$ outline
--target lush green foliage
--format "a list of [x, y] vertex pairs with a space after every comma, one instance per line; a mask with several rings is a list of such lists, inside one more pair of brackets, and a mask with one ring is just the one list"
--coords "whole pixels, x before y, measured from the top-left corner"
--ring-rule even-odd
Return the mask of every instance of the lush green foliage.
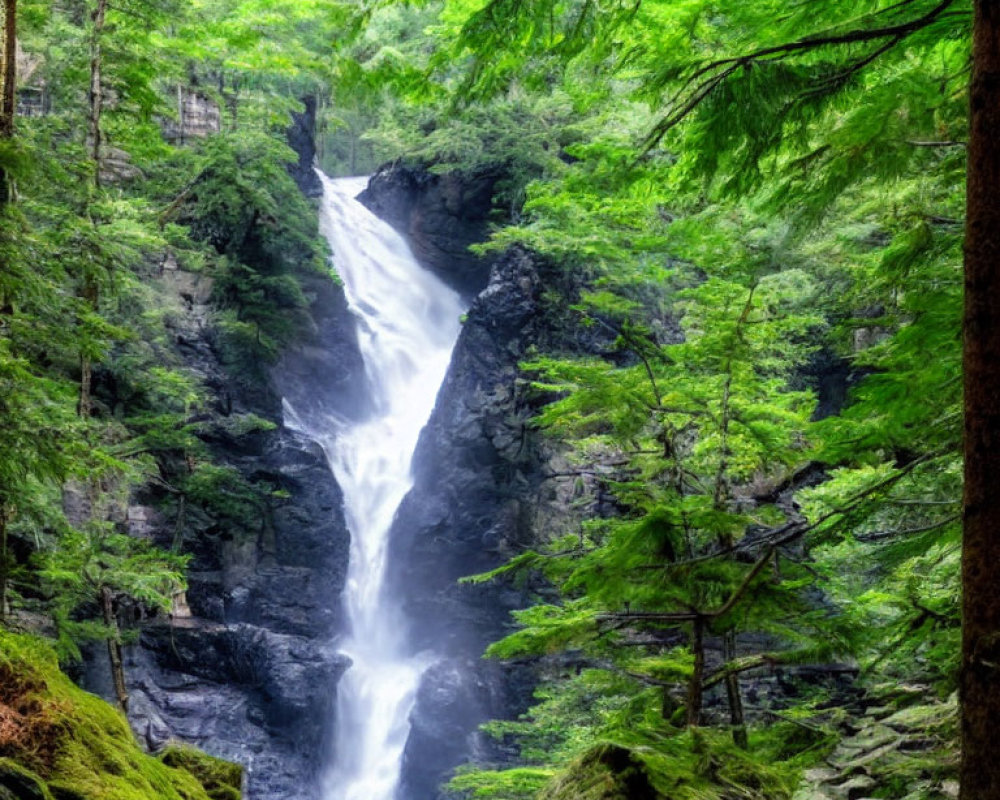
[[[488, 650], [490, 656], [550, 658], [552, 665], [534, 708], [520, 721], [491, 724], [489, 731], [520, 750], [522, 765], [484, 765], [456, 777], [452, 789], [476, 797], [582, 797], [599, 785], [615, 796], [614, 779], [588, 774], [607, 768], [607, 746], [664, 758], [663, 775], [689, 775], [692, 796], [791, 796], [801, 767], [833, 746], [846, 700], [820, 681], [788, 708], [743, 698], [750, 755], [727, 754], [720, 761], [755, 765], [737, 777], [703, 771], [685, 726], [701, 686], [710, 705], [700, 722], [739, 730], [732, 689], [758, 685], [776, 666], [857, 664], [863, 688], [905, 680], [945, 697], [954, 689], [957, 652], [961, 256], [969, 5], [963, 0], [804, 4], [653, 1], [626, 3], [579, 0], [446, 0], [401, 11], [386, 3], [371, 7], [351, 84], [393, 92], [369, 139], [379, 153], [465, 170], [496, 163], [508, 168], [501, 221], [485, 251], [525, 244], [577, 276], [583, 295], [564, 299], [583, 323], [613, 331], [617, 351], [587, 360], [542, 352], [523, 365], [542, 430], [564, 444], [579, 495], [611, 494], [616, 513], [588, 520], [580, 530], [548, 531], [550, 542], [473, 581], [544, 578], [536, 605], [515, 614], [520, 628]], [[881, 790], [893, 798], [937, 791], [908, 771]], [[684, 796], [681, 787], [659, 782], [656, 766], [641, 770], [663, 796]], [[723, 741], [706, 729], [703, 742]]]
[[[439, 170], [498, 170], [497, 227], [484, 252], [521, 244], [570, 273], [580, 292], [546, 301], [609, 333], [615, 347], [593, 358], [538, 351], [522, 366], [527, 399], [541, 409], [535, 423], [560, 448], [581, 501], [611, 498], [579, 528], [546, 531], [535, 549], [472, 581], [520, 580], [536, 594], [489, 656], [536, 659], [544, 679], [527, 715], [487, 726], [514, 759], [471, 766], [451, 782], [454, 792], [480, 798], [611, 797], [634, 791], [689, 798], [791, 798], [806, 766], [841, 753], [865, 719], [840, 679], [798, 680], [799, 672], [859, 671], [858, 688], [931, 742], [919, 768], [889, 760], [880, 797], [938, 797], [954, 763], [952, 708], [957, 649], [962, 194], [969, 11], [967, 0], [717, 4], [702, 0], [428, 0], [412, 2], [160, 1], [112, 6], [106, 31], [94, 33], [87, 14], [41, 3], [23, 3], [22, 38], [50, 113], [20, 120], [17, 138], [0, 143], [0, 163], [20, 192], [0, 213], [0, 513], [4, 590], [16, 608], [42, 608], [76, 637], [96, 632], [84, 619], [101, 587], [161, 609], [183, 581], [183, 545], [189, 535], [254, 537], [276, 490], [213, 460], [206, 439], [257, 435], [271, 424], [253, 414], [209, 411], [199, 377], [184, 369], [173, 346], [180, 309], [160, 307], [156, 286], [166, 263], [213, 280], [220, 345], [232, 373], [251, 387], [305, 320], [302, 280], [324, 270], [312, 215], [281, 166], [292, 156], [278, 140], [303, 93], [319, 94], [327, 169], [359, 173], [391, 158], [415, 159]], [[171, 554], [139, 544], [108, 523], [126, 498], [153, 485], [177, 529]], [[96, 187], [86, 137], [88, 60], [95, 35], [102, 41], [109, 101], [102, 122], [114, 174]], [[218, 105], [222, 133], [178, 147], [163, 139], [158, 118], [175, 116], [178, 86]], [[78, 416], [85, 366], [94, 365], [93, 409]], [[758, 689], [783, 681], [794, 685], [775, 700]], [[65, 497], [75, 491], [88, 511], [68, 513]], [[886, 689], [913, 686], [920, 702]]]
[[[110, 593], [112, 616], [124, 619], [129, 606], [151, 614], [170, 612], [173, 600], [185, 588], [186, 540], [196, 529], [232, 537], [254, 537], [275, 487], [249, 481], [233, 468], [214, 462], [212, 437], [248, 438], [273, 429], [275, 423], [242, 409], [210, 407], [204, 378], [181, 354], [197, 294], [204, 309], [196, 324], [216, 331], [232, 384], [252, 387], [306, 320], [302, 277], [327, 276], [314, 210], [292, 181], [285, 166], [298, 158], [283, 141], [302, 94], [319, 91], [329, 75], [323, 57], [332, 29], [344, 22], [344, 9], [324, 3], [247, 2], [234, 14], [230, 3], [126, 2], [109, 5], [104, 27], [97, 26], [96, 1], [66, 4], [22, 3], [18, 20], [23, 109], [14, 138], [1, 142], [4, 174], [15, 188], [0, 217], [0, 618], [19, 618], [23, 612], [43, 612], [56, 622], [61, 656], [78, 655], [77, 642], [94, 637], [118, 641], [117, 620], [100, 613], [102, 598]], [[140, 497], [176, 519], [174, 540], [155, 544], [127, 535], [126, 511]], [[207, 127], [178, 137], [178, 97], [201, 103]], [[96, 108], [89, 81], [99, 62], [104, 105]], [[96, 116], [103, 144], [97, 156], [85, 132]]]

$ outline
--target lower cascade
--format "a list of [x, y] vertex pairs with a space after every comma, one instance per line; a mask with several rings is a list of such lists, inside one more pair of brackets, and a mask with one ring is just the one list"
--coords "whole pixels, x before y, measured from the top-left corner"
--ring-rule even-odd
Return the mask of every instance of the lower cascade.
[[332, 179], [320, 174], [324, 188], [320, 227], [328, 241], [356, 324], [370, 392], [369, 414], [360, 421], [337, 418], [307, 418], [285, 402], [285, 422], [321, 444], [344, 497], [344, 511], [351, 538], [350, 563], [343, 601], [348, 630], [338, 647], [353, 663], [338, 685], [335, 756], [322, 781], [322, 800], [392, 800], [398, 783], [403, 753], [410, 727], [409, 720], [421, 674], [431, 662], [432, 654], [410, 652], [401, 600], [405, 587], [385, 585], [388, 535], [396, 511], [412, 485], [411, 462], [419, 435], [430, 416], [460, 330], [460, 317], [466, 310], [459, 295], [419, 265], [402, 236], [354, 199], [365, 187], [367, 178]]

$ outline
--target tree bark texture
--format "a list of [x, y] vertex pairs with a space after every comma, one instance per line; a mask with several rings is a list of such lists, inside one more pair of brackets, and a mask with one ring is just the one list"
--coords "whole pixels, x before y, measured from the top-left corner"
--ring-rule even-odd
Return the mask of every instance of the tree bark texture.
[[126, 714], [128, 709], [128, 695], [125, 680], [122, 650], [117, 619], [114, 613], [112, 590], [106, 586], [101, 586], [101, 602], [104, 621], [107, 631], [107, 646], [113, 683], [118, 704], [121, 710]]
[[90, 47], [90, 73], [88, 133], [91, 140], [91, 155], [94, 165], [94, 184], [100, 187], [100, 157], [102, 141], [100, 125], [103, 106], [102, 77], [102, 56], [101, 39], [104, 27], [107, 5], [107, 0], [98, 0], [92, 15], [92, 29]]
[[8, 521], [5, 507], [0, 503], [0, 624], [5, 623], [7, 618], [7, 600], [9, 573], [8, 550]]
[[697, 618], [692, 624], [691, 648], [694, 658], [693, 671], [689, 682], [687, 696], [687, 724], [691, 727], [697, 727], [700, 723], [703, 700], [703, 686], [705, 666], [704, 633], [704, 620]]
[[[81, 352], [81, 369], [80, 388], [78, 406], [78, 415], [85, 420], [90, 417], [92, 410], [92, 362], [87, 352]], [[85, 280], [82, 296], [93, 311], [97, 312], [99, 305], [99, 289], [96, 281], [88, 276]], [[95, 167], [99, 172], [99, 164]]]
[[17, 0], [4, 0], [4, 11], [3, 72], [3, 89], [0, 101], [0, 137], [9, 138], [13, 135], [16, 110], [17, 66]]
[[[4, 0], [4, 8], [2, 58], [2, 87], [0, 87], [0, 138], [9, 139], [14, 136], [17, 93], [17, 0]], [[11, 176], [4, 170], [0, 169], [0, 205], [4, 205], [12, 201], [15, 195]]]
[[[727, 671], [725, 681], [734, 744], [744, 750], [749, 749], [748, 736], [746, 726], [738, 673], [734, 671]], [[724, 658], [727, 666], [736, 658], [736, 639], [735, 632], [731, 630], [724, 633], [723, 638]]]
[[975, 0], [968, 156], [965, 269], [964, 360], [965, 416], [964, 442], [965, 476], [963, 515], [964, 540], [962, 562], [963, 602], [962, 661], [960, 680], [962, 745], [960, 800], [994, 800], [1000, 797], [1000, 760], [997, 756], [996, 732], [1000, 729], [1000, 197], [997, 193], [1000, 186], [1000, 0]]

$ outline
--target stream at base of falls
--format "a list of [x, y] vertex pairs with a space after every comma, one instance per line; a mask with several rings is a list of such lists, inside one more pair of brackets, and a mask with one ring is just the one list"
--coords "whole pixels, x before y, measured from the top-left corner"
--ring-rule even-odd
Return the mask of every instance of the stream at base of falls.
[[321, 212], [321, 231], [331, 245], [336, 272], [340, 276], [356, 327], [370, 392], [369, 414], [360, 421], [299, 416], [286, 402], [285, 423], [321, 444], [344, 497], [344, 513], [351, 536], [350, 566], [342, 599], [348, 630], [337, 646], [353, 663], [337, 686], [335, 756], [322, 781], [322, 800], [392, 800], [399, 780], [403, 754], [410, 726], [409, 719], [420, 678], [433, 659], [431, 653], [409, 653], [402, 603], [406, 587], [385, 585], [389, 532], [397, 509], [412, 485], [411, 463], [420, 432], [430, 415], [449, 364], [465, 307], [458, 294], [419, 265], [402, 236], [354, 199], [367, 186], [367, 178], [332, 179], [321, 175], [324, 187]]

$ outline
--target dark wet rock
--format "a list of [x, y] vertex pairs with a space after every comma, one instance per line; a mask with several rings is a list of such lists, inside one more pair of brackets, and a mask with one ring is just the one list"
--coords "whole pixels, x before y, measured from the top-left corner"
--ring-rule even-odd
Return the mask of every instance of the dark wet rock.
[[368, 393], [367, 379], [358, 344], [355, 318], [349, 310], [342, 287], [322, 276], [304, 278], [304, 290], [311, 301], [309, 329], [288, 348], [272, 372], [284, 398], [299, 412], [314, 417], [327, 413], [357, 418], [363, 414]]
[[130, 719], [138, 735], [152, 749], [159, 749], [171, 738], [180, 738], [216, 755], [246, 766], [248, 798], [308, 798], [318, 761], [315, 743], [324, 741], [327, 724], [333, 712], [336, 684], [348, 661], [312, 639], [279, 634], [250, 625], [221, 625], [189, 619], [145, 628], [140, 647], [129, 648], [126, 654], [130, 696]]
[[[313, 321], [296, 346], [287, 352], [269, 380], [253, 386], [226, 372], [210, 307], [211, 280], [165, 264], [158, 279], [163, 309], [169, 313], [175, 360], [208, 388], [209, 406], [199, 417], [199, 434], [212, 455], [212, 465], [232, 470], [259, 493], [252, 515], [228, 515], [222, 505], [180, 498], [167, 487], [152, 484], [130, 500], [137, 519], [123, 516], [122, 526], [140, 525], [143, 536], [167, 548], [178, 542], [190, 558], [187, 596], [179, 598], [172, 626], [155, 620], [144, 625], [139, 646], [129, 647], [127, 669], [131, 723], [146, 745], [155, 750], [171, 739], [186, 740], [214, 755], [243, 764], [247, 778], [246, 800], [315, 800], [318, 796], [316, 772], [326, 760], [337, 681], [348, 663], [329, 646], [342, 625], [339, 598], [345, 580], [349, 548], [341, 494], [319, 445], [283, 424], [281, 397], [286, 396], [315, 413], [356, 414], [364, 374], [343, 292], [329, 277], [317, 276], [306, 279]], [[94, 648], [81, 682], [107, 697], [113, 697], [102, 648]], [[197, 467], [178, 458], [163, 465], [166, 479]], [[110, 381], [100, 386], [108, 403], [113, 403], [116, 387]]]
[[517, 755], [503, 752], [503, 744], [482, 735], [477, 728], [485, 720], [509, 717], [529, 704], [535, 685], [535, 669], [526, 663], [502, 664], [484, 661], [476, 657], [457, 657], [440, 660], [424, 673], [410, 718], [411, 729], [404, 753], [399, 797], [417, 800], [443, 800], [447, 796], [441, 790], [442, 783], [449, 778], [452, 767], [470, 760], [494, 763]]
[[434, 174], [423, 168], [394, 162], [378, 169], [371, 179], [368, 187], [357, 199], [406, 236], [418, 260], [470, 299], [486, 285], [490, 272], [490, 260], [469, 253], [468, 246], [484, 241], [487, 237], [496, 184], [504, 174], [501, 169], [484, 169], [471, 173]]
[[512, 248], [494, 263], [489, 284], [472, 304], [429, 423], [421, 435], [415, 456], [413, 489], [403, 501], [392, 530], [390, 577], [394, 585], [404, 587], [416, 650], [429, 649], [447, 656], [446, 666], [425, 675], [413, 716], [413, 732], [407, 746], [402, 782], [406, 800], [426, 800], [437, 795], [429, 792], [459, 764], [492, 748], [476, 728], [490, 717], [514, 717], [530, 703], [533, 677], [530, 669], [499, 666], [478, 658], [485, 646], [509, 631], [511, 610], [528, 604], [527, 589], [505, 579], [482, 584], [459, 584], [459, 578], [496, 567], [525, 548], [576, 527], [581, 513], [600, 513], [596, 507], [573, 508], [580, 495], [575, 481], [547, 480], [547, 475], [565, 469], [557, 446], [541, 438], [528, 422], [538, 409], [517, 366], [534, 344], [554, 351], [604, 353], [612, 347], [607, 334], [586, 330], [565, 308], [578, 288], [567, 283], [564, 276], [530, 251]]
[[482, 603], [483, 588], [459, 584], [458, 578], [494, 567], [504, 556], [527, 542], [530, 534], [521, 499], [532, 491], [538, 466], [527, 437], [527, 409], [518, 405], [517, 364], [525, 346], [521, 339], [537, 310], [541, 284], [532, 258], [525, 252], [513, 252], [497, 265], [494, 278], [470, 309], [434, 411], [420, 438], [414, 461], [415, 486], [401, 505], [392, 533], [391, 570], [394, 584], [407, 587], [408, 609], [415, 631], [417, 648], [430, 647], [456, 654], [482, 648], [505, 619], [509, 603]]
[[[416, 633], [416, 647], [444, 648], [447, 653], [462, 653], [490, 642], [508, 621], [508, 612], [524, 599], [522, 592], [501, 581], [483, 585], [459, 584], [461, 577], [493, 568], [536, 541], [551, 516], [564, 515], [560, 525], [571, 525], [575, 515], [568, 510], [574, 489], [564, 483], [546, 481], [545, 474], [559, 464], [559, 451], [531, 428], [530, 419], [537, 412], [518, 367], [532, 345], [556, 349], [577, 348], [584, 339], [574, 327], [583, 325], [552, 310], [545, 290], [558, 288], [559, 275], [530, 251], [511, 249], [495, 262], [489, 284], [471, 306], [433, 413], [420, 438], [414, 460], [415, 485], [400, 507], [392, 533], [390, 574], [395, 585], [408, 587], [409, 609]], [[605, 350], [611, 343], [596, 336], [586, 342], [590, 352]]]
[[315, 171], [316, 161], [316, 146], [315, 142], [317, 103], [315, 96], [307, 96], [302, 99], [304, 108], [302, 112], [292, 112], [292, 124], [287, 133], [288, 143], [298, 155], [298, 161], [288, 166], [289, 172], [303, 193], [308, 197], [317, 198], [322, 196], [323, 192], [322, 184]]
[[503, 714], [502, 702], [496, 691], [502, 683], [498, 676], [488, 674], [477, 664], [459, 659], [450, 659], [436, 663], [424, 674], [410, 719], [411, 729], [404, 755], [400, 793], [405, 797], [430, 799], [438, 796], [442, 777], [440, 767], [442, 761], [454, 764], [461, 763], [477, 750], [476, 726], [484, 719]]

